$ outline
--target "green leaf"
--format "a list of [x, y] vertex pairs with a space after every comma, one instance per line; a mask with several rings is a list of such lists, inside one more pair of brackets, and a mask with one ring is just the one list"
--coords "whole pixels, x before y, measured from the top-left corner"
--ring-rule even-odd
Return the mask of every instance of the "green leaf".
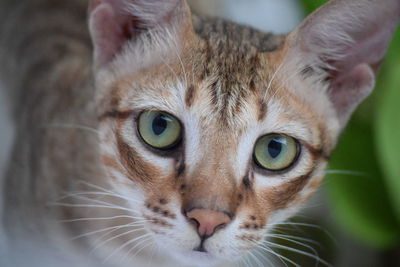
[[400, 45], [400, 32], [398, 32], [386, 60], [385, 71], [385, 80], [380, 83], [380, 86], [384, 89], [380, 97], [379, 105], [377, 109], [376, 122], [376, 126], [375, 130], [376, 134], [376, 147], [382, 168], [385, 175], [388, 191], [396, 212], [397, 217], [400, 222], [400, 56], [398, 52]]
[[335, 216], [340, 223], [354, 236], [360, 240], [374, 247], [385, 248], [395, 245], [400, 239], [400, 235], [397, 221], [392, 209], [379, 167], [374, 148], [372, 130], [368, 124], [364, 124], [354, 119], [342, 137], [338, 147], [332, 156], [329, 170], [344, 170], [343, 174], [328, 174], [326, 186], [328, 197], [331, 200]]

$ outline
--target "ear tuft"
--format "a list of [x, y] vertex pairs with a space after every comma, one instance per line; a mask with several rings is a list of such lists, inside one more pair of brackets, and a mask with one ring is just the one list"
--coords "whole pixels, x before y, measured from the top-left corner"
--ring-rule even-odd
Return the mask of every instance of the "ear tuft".
[[184, 17], [190, 17], [190, 14], [183, 0], [92, 0], [89, 3], [89, 27], [93, 42], [95, 53], [94, 58], [96, 66], [102, 66], [110, 62], [121, 50], [124, 45], [130, 41], [134, 41], [143, 33], [154, 30], [163, 31], [167, 31], [174, 27], [178, 27]]
[[320, 70], [315, 73], [322, 74], [321, 80], [328, 81], [328, 95], [336, 111], [340, 123], [343, 127], [358, 104], [371, 92], [375, 82], [375, 75], [384, 56], [391, 39], [400, 19], [400, 0], [385, 0], [385, 4], [380, 0], [332, 0], [308, 17], [288, 38], [292, 52], [291, 56], [301, 55], [301, 69], [306, 69], [311, 66]]

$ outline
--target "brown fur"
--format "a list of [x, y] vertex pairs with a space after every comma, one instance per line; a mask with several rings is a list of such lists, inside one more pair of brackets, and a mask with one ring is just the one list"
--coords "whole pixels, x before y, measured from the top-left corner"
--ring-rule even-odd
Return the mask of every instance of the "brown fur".
[[[99, 45], [96, 41], [95, 27], [91, 29], [96, 51], [94, 60], [86, 26], [86, 1], [27, 0], [23, 1], [0, 1], [1, 44], [2, 73], [10, 92], [17, 99], [18, 137], [6, 181], [4, 194], [7, 232], [12, 237], [34, 230], [40, 240], [50, 248], [63, 252], [69, 236], [84, 235], [75, 243], [87, 248], [71, 253], [86, 256], [89, 249], [96, 248], [100, 234], [91, 236], [86, 234], [103, 228], [116, 229], [128, 221], [136, 222], [137, 232], [112, 240], [110, 247], [94, 251], [94, 261], [101, 261], [120, 247], [120, 254], [131, 253], [125, 242], [148, 236], [170, 249], [165, 255], [157, 255], [160, 261], [174, 266], [182, 264], [167, 255], [177, 252], [210, 249], [218, 262], [231, 261], [240, 252], [244, 254], [262, 242], [275, 218], [286, 218], [311, 195], [321, 182], [327, 160], [335, 145], [340, 130], [328, 123], [337, 120], [323, 90], [307, 95], [306, 81], [318, 73], [308, 65], [299, 71], [301, 84], [295, 84], [288, 74], [294, 37], [265, 33], [224, 20], [192, 16], [185, 2], [180, 0], [160, 20], [161, 29], [145, 31], [150, 22], [141, 24], [136, 32], [130, 32], [130, 45], [123, 47], [111, 61], [106, 63], [97, 61]], [[143, 110], [161, 110], [174, 116], [183, 124], [182, 142], [172, 151], [157, 150], [144, 143], [137, 131], [137, 118]], [[269, 133], [285, 134], [298, 140], [301, 151], [297, 162], [284, 171], [273, 172], [262, 169], [253, 159], [254, 145], [258, 138]], [[187, 217], [186, 212], [193, 209], [203, 209], [226, 215], [232, 220], [206, 239], [197, 235], [195, 223]], [[91, 218], [85, 223], [62, 224], [54, 221]], [[140, 259], [148, 259], [150, 250], [145, 249], [132, 261], [137, 265]], [[127, 32], [141, 20], [140, 14], [135, 15], [131, 24], [123, 29]], [[322, 100], [326, 105], [322, 111], [313, 99]], [[88, 16], [102, 2], [93, 1]], [[73, 124], [72, 128], [56, 128], [59, 123]], [[158, 2], [154, 10], [167, 2]], [[18, 80], [9, 74], [18, 73]], [[130, 15], [125, 14], [119, 18], [123, 20]], [[26, 25], [20, 33], [20, 25]]]

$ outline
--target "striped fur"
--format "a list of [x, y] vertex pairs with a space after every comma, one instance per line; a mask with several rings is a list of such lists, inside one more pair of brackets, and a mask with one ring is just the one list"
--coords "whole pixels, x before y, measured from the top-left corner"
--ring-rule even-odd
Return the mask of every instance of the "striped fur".
[[[0, 0], [1, 31], [0, 40], [1, 73], [11, 95], [15, 95], [15, 115], [18, 127], [18, 137], [5, 181], [5, 227], [10, 238], [44, 244], [38, 251], [39, 255], [46, 251], [84, 265], [129, 266], [224, 265], [230, 266], [261, 243], [275, 224], [283, 221], [297, 212], [321, 182], [329, 158], [342, 128], [340, 120], [320, 75], [323, 68], [301, 65], [302, 58], [293, 57], [294, 35], [284, 36], [261, 32], [228, 21], [192, 16], [185, 1], [167, 1], [119, 0], [102, 7], [105, 17], [114, 5], [120, 5], [139, 22], [140, 28], [131, 37], [101, 60], [96, 60], [103, 52], [97, 34], [107, 22], [92, 16], [98, 6], [108, 0], [92, 0], [89, 10], [89, 22], [93, 46], [85, 26], [87, 1], [75, 0]], [[163, 153], [149, 148], [138, 136], [136, 122], [141, 110], [160, 110], [174, 115], [181, 121], [184, 131], [182, 146], [170, 153]], [[296, 138], [301, 143], [301, 153], [296, 164], [285, 172], [269, 173], [258, 168], [253, 160], [254, 144], [259, 137], [269, 133], [282, 133]], [[192, 251], [202, 242], [182, 212], [185, 207], [199, 207], [225, 212], [234, 220], [205, 241], [204, 247], [209, 253], [200, 255]], [[160, 7], [163, 15], [160, 21], [155, 10]], [[150, 2], [157, 8], [146, 13]]]

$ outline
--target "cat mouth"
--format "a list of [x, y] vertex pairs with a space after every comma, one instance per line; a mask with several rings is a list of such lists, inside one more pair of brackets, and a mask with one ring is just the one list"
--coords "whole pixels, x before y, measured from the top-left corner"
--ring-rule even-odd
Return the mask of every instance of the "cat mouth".
[[204, 246], [204, 238], [201, 243], [196, 247], [191, 250], [184, 252], [183, 251], [183, 255], [186, 259], [190, 259], [191, 262], [199, 262], [203, 264], [209, 265], [210, 264], [211, 265], [217, 262], [218, 260], [216, 256], [211, 252], [207, 250]]
[[206, 238], [204, 237], [201, 239], [201, 243], [197, 247], [192, 250], [196, 252], [208, 253], [208, 252], [204, 247], [204, 243]]
[[196, 252], [208, 253], [208, 252], [203, 246], [202, 244], [201, 246], [194, 248], [193, 251]]

